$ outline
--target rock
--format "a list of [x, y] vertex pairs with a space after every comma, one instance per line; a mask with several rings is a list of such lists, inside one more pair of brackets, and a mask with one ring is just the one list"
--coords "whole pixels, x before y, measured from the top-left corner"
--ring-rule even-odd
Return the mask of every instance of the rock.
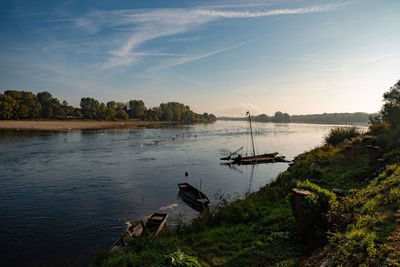
[[334, 188], [334, 189], [331, 190], [338, 196], [344, 196], [345, 194], [345, 192], [343, 190]]

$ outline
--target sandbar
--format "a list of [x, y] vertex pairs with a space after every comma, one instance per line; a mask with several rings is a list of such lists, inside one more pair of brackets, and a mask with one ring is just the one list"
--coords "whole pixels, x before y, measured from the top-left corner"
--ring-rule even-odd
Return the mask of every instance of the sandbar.
[[50, 131], [64, 131], [79, 130], [102, 129], [132, 129], [153, 128], [157, 128], [166, 127], [174, 124], [171, 122], [165, 122], [143, 121], [139, 120], [117, 121], [64, 121], [60, 120], [54, 121], [22, 121], [4, 120], [0, 120], [0, 130], [27, 130]]

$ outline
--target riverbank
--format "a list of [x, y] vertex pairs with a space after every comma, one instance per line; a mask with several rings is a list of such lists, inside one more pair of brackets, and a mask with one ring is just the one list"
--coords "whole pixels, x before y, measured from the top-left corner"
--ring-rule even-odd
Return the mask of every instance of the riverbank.
[[[365, 135], [342, 143], [336, 146], [324, 145], [296, 157], [293, 164], [272, 183], [243, 199], [230, 202], [222, 198], [216, 208], [202, 214], [188, 224], [181, 223], [175, 232], [170, 232], [156, 239], [141, 238], [134, 240], [123, 253], [106, 253], [94, 264], [104, 266], [155, 266], [178, 258], [182, 262], [197, 261], [198, 265], [181, 264], [184, 266], [326, 266], [342, 264], [348, 266], [357, 266], [363, 263], [372, 266], [394, 265], [399, 264], [400, 200], [400, 131], [387, 131], [375, 136]], [[302, 209], [296, 208], [296, 193], [291, 190], [296, 187], [307, 191], [307, 196], [302, 198]]]
[[22, 121], [0, 120], [0, 130], [27, 130], [50, 131], [60, 131], [83, 130], [89, 130], [112, 129], [132, 129], [153, 128], [157, 128], [166, 127], [174, 124], [173, 122], [157, 121], [143, 121], [139, 120], [117, 121], [64, 121], [60, 120], [50, 121]]

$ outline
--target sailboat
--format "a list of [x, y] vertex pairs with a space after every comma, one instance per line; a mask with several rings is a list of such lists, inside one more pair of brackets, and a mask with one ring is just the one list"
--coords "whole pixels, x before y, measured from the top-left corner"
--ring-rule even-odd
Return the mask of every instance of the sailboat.
[[220, 160], [228, 160], [230, 164], [237, 164], [241, 165], [252, 164], [266, 163], [285, 162], [290, 162], [285, 159], [285, 156], [281, 155], [277, 152], [262, 154], [256, 155], [252, 127], [251, 116], [249, 110], [246, 114], [249, 118], [250, 129], [250, 133], [252, 146], [252, 152], [253, 152], [251, 156], [244, 156], [244, 157], [239, 154], [235, 157], [231, 157], [237, 154], [243, 147], [230, 154], [230, 155], [226, 157], [220, 158]]

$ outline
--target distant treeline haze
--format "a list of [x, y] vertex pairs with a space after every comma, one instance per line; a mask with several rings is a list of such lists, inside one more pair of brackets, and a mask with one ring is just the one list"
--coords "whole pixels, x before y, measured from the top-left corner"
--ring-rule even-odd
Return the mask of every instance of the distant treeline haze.
[[65, 100], [61, 103], [58, 99], [53, 97], [49, 92], [41, 92], [35, 95], [31, 92], [8, 90], [3, 93], [5, 94], [0, 94], [0, 119], [6, 120], [17, 119], [80, 119], [103, 120], [126, 120], [130, 118], [154, 121], [170, 121], [185, 122], [189, 123], [194, 122], [214, 122], [217, 118], [212, 114], [198, 114], [192, 111], [189, 106], [177, 102], [161, 103], [158, 107], [150, 108], [146, 108], [144, 102], [140, 100], [131, 100], [127, 103], [112, 101], [105, 104], [93, 98], [86, 97], [81, 99], [79, 109], [69, 105]]
[[[278, 111], [273, 116], [269, 116], [265, 114], [260, 115], [251, 117], [252, 120], [260, 122], [284, 122], [319, 123], [340, 123], [363, 122], [368, 122], [369, 118], [372, 114], [365, 113], [361, 112], [351, 113], [327, 113], [321, 114], [299, 115], [291, 115]], [[243, 117], [221, 117], [217, 119], [224, 120], [246, 120], [249, 118]]]

